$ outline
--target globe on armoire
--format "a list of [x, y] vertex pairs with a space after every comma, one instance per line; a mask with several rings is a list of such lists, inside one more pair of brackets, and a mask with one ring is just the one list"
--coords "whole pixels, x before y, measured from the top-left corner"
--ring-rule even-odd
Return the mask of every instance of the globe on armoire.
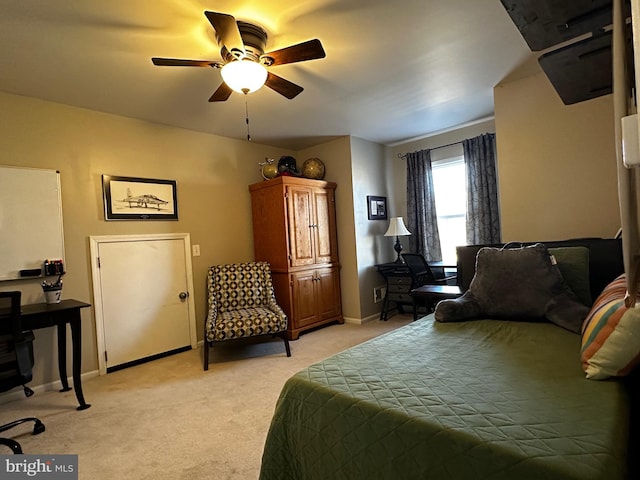
[[325, 174], [325, 165], [320, 159], [316, 158], [309, 158], [303, 163], [302, 170], [302, 174], [305, 178], [316, 179], [320, 180], [324, 178]]

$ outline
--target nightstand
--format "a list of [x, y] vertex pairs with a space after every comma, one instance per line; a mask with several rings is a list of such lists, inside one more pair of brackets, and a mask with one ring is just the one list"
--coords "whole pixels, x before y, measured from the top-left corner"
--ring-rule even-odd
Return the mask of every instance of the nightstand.
[[380, 320], [387, 321], [390, 312], [397, 309], [399, 313], [404, 313], [403, 305], [413, 305], [413, 300], [410, 294], [412, 286], [412, 276], [407, 266], [403, 263], [395, 262], [375, 265], [378, 271], [384, 278], [386, 282], [386, 291], [380, 316]]

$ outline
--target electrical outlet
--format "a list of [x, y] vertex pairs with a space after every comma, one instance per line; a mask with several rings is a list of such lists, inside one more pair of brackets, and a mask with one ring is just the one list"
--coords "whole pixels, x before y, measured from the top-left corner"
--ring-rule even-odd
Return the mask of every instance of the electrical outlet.
[[384, 298], [386, 294], [386, 287], [384, 286], [376, 286], [378, 287], [374, 287], [373, 291], [374, 295], [374, 303], [379, 303], [384, 300]]
[[192, 256], [195, 257], [200, 256], [200, 245], [192, 245]]

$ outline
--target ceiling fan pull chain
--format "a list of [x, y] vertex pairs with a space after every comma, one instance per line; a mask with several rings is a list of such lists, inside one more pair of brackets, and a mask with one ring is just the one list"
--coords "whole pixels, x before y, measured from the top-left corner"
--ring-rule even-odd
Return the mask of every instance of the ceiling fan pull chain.
[[247, 127], [247, 140], [251, 142], [251, 138], [249, 124], [248, 102], [247, 97], [248, 97], [247, 92], [244, 92], [245, 98], [245, 119]]

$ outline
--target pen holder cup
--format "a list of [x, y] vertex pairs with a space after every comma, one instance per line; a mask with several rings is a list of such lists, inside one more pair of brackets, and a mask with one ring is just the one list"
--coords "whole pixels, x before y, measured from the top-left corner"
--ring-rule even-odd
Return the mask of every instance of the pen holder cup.
[[53, 304], [60, 303], [61, 299], [61, 295], [62, 289], [60, 288], [58, 289], [44, 289], [45, 300], [47, 304]]

